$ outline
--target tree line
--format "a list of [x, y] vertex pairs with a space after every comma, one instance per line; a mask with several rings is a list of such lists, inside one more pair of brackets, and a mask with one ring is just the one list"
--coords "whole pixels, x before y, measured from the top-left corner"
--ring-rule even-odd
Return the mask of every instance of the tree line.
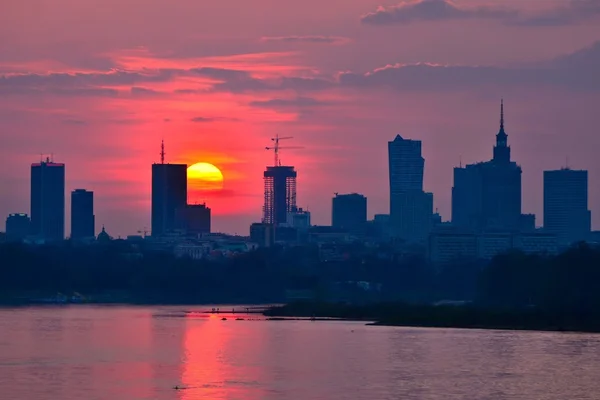
[[[592, 312], [600, 307], [600, 250], [581, 243], [556, 256], [531, 255], [515, 251], [499, 255], [488, 262], [477, 260], [460, 260], [442, 267], [431, 265], [424, 256], [381, 257], [382, 249], [368, 249], [359, 243], [348, 246], [348, 257], [341, 261], [321, 262], [317, 246], [260, 249], [225, 259], [197, 260], [176, 257], [170, 252], [140, 248], [134, 250], [126, 242], [114, 241], [105, 245], [75, 246], [69, 244], [37, 246], [9, 243], [0, 245], [0, 292], [79, 292], [84, 294], [115, 291], [132, 294], [144, 301], [154, 299], [159, 302], [284, 302], [287, 289], [304, 289], [314, 292], [316, 297], [325, 301], [431, 303], [442, 300], [460, 300], [495, 308], [511, 309], [532, 307], [562, 311]], [[354, 288], [352, 294], [339, 294], [339, 282], [368, 282], [378, 289], [369, 292]]]

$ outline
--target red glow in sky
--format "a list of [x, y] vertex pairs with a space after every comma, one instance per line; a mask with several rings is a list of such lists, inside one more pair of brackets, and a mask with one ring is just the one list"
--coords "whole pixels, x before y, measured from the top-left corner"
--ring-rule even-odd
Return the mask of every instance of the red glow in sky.
[[570, 167], [590, 170], [590, 203], [596, 228], [599, 224], [600, 162], [597, 156], [600, 94], [599, 6], [584, 7], [582, 2], [519, 2], [416, 0], [395, 5], [371, 0], [282, 2], [270, 0], [212, 2], [152, 0], [115, 1], [37, 0], [11, 3], [0, 13], [0, 140], [0, 216], [15, 212], [29, 212], [29, 166], [43, 153], [54, 153], [55, 161], [66, 163], [67, 189], [83, 188], [94, 191], [97, 227], [106, 226], [111, 235], [127, 235], [150, 226], [150, 165], [159, 160], [160, 142], [164, 138], [168, 162], [211, 163], [224, 173], [223, 189], [211, 191], [191, 191], [191, 202], [205, 202], [213, 211], [214, 230], [247, 235], [249, 223], [260, 220], [263, 197], [262, 170], [272, 163], [272, 154], [264, 149], [275, 134], [295, 137], [289, 144], [303, 149], [282, 151], [282, 161], [298, 169], [298, 205], [311, 210], [315, 224], [329, 224], [332, 193], [357, 192], [367, 195], [370, 215], [388, 212], [387, 142], [399, 133], [408, 138], [422, 140], [425, 160], [425, 189], [434, 192], [435, 207], [449, 220], [453, 166], [489, 159], [498, 125], [499, 98], [506, 101], [506, 127], [514, 159], [523, 166], [523, 212], [533, 212], [542, 221], [542, 171], [563, 167], [568, 156]]

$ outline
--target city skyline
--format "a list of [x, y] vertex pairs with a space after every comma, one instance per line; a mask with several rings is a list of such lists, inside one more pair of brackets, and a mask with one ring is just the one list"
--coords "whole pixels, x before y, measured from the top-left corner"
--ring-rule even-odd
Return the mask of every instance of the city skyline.
[[108, 398], [112, 400], [277, 399], [375, 400], [381, 398], [468, 400], [499, 397], [600, 399], [595, 334], [600, 334], [600, 73], [600, 0], [315, 0], [293, 1], [271, 0], [7, 0], [0, 9], [0, 219], [0, 306], [1, 388], [6, 398], [40, 400]]
[[[211, 181], [212, 168], [219, 173], [222, 186], [222, 176], [219, 169], [208, 163], [210, 172], [202, 172], [202, 168], [190, 175], [189, 171], [190, 165], [165, 162], [165, 147], [164, 139], [161, 143], [160, 162], [152, 164], [152, 202], [150, 231], [146, 226], [142, 229], [131, 232], [137, 234], [155, 232], [154, 235], [160, 236], [171, 230], [183, 228], [182, 221], [177, 222], [175, 218], [181, 218], [184, 207], [195, 207], [199, 206], [206, 207], [206, 203], [200, 204], [191, 202], [189, 198], [202, 191], [198, 186], [206, 185], [204, 192], [208, 194], [214, 191], [215, 187], [211, 187], [216, 183]], [[423, 233], [431, 231], [434, 211], [432, 206], [434, 194], [423, 191], [424, 172], [425, 160], [422, 156], [422, 141], [403, 137], [398, 133], [394, 139], [388, 142], [388, 162], [389, 166], [388, 177], [390, 186], [389, 197], [390, 206], [387, 213], [367, 212], [367, 217], [384, 214], [392, 215], [393, 203], [397, 195], [395, 190], [403, 196], [413, 191], [417, 196], [413, 201], [420, 205], [425, 207], [424, 213], [421, 217], [419, 225], [422, 225]], [[499, 132], [494, 136], [496, 138], [491, 161], [479, 161], [462, 167], [462, 160], [460, 166], [454, 168], [454, 176], [452, 192], [454, 192], [457, 182], [457, 171], [478, 172], [474, 169], [486, 168], [489, 164], [495, 171], [494, 163], [500, 163], [516, 170], [518, 176], [516, 197], [513, 201], [518, 201], [518, 207], [515, 211], [519, 217], [511, 224], [512, 228], [508, 225], [504, 227], [491, 225], [486, 228], [495, 229], [523, 229], [523, 222], [527, 226], [528, 217], [533, 217], [533, 225], [539, 227], [545, 227], [544, 223], [537, 222], [536, 214], [521, 214], [522, 188], [520, 176], [522, 172], [520, 165], [511, 159], [511, 147], [508, 142], [504, 124], [504, 103], [503, 98], [500, 103], [500, 119]], [[279, 169], [290, 170], [293, 174], [293, 185], [289, 187], [286, 182], [286, 189], [280, 188], [280, 201], [291, 202], [284, 207], [289, 208], [281, 217], [284, 223], [289, 212], [296, 209], [296, 173], [293, 166], [281, 166], [278, 156], [279, 145], [275, 147], [267, 147], [266, 150], [275, 150], [275, 163], [280, 165], [276, 167], [267, 166], [264, 175], [264, 202], [262, 208], [262, 222], [270, 223], [267, 216], [267, 204], [273, 202], [273, 190], [269, 188], [274, 184], [266, 182], [269, 171]], [[30, 193], [31, 201], [30, 209], [33, 210], [33, 199], [39, 195], [34, 195], [33, 188], [39, 185], [34, 178], [34, 170], [43, 170], [46, 165], [53, 167], [60, 167], [61, 173], [59, 188], [65, 189], [65, 163], [55, 163], [53, 157], [45, 157], [42, 154], [40, 162], [31, 164], [32, 174], [30, 184], [32, 188]], [[550, 173], [562, 171], [584, 172], [586, 177], [585, 196], [586, 205], [589, 200], [587, 180], [588, 170], [573, 170], [567, 165], [558, 169], [544, 170], [544, 199], [543, 206], [545, 211], [547, 206], [546, 191], [547, 180], [546, 176]], [[457, 228], [478, 230], [485, 227], [485, 222], [479, 227], [469, 225], [454, 219], [451, 211], [451, 217], [446, 220], [452, 222]], [[393, 228], [394, 224], [392, 220], [392, 229], [401, 230], [396, 232], [400, 237], [408, 238], [413, 236], [412, 228], [402, 234], [403, 228], [398, 227]], [[506, 183], [496, 189], [501, 191], [494, 195], [504, 194], [506, 188], [502, 188]], [[510, 196], [503, 200], [498, 199], [499, 204], [510, 204], [505, 201], [514, 196]], [[71, 213], [70, 223], [72, 228], [73, 198], [71, 198]], [[293, 137], [276, 137], [272, 139], [278, 143], [278, 139], [289, 139]], [[63, 198], [61, 209], [66, 210], [66, 202]], [[203, 176], [208, 179], [204, 184], [197, 179], [203, 179]], [[67, 216], [63, 215], [63, 231]], [[35, 223], [32, 223], [32, 233], [36, 230]], [[76, 189], [72, 193], [81, 192], [86, 190]], [[170, 226], [164, 229], [155, 224]], [[190, 166], [193, 169], [204, 162]], [[210, 215], [208, 221], [208, 233], [210, 230]], [[464, 196], [456, 200], [464, 202]], [[159, 211], [160, 207], [166, 207], [164, 211]], [[190, 196], [188, 189], [195, 193]], [[167, 172], [167, 174], [159, 173], [159, 170]], [[477, 178], [486, 181], [490, 178]], [[64, 235], [71, 238], [72, 233]], [[20, 213], [9, 213], [14, 216]], [[434, 214], [439, 215], [436, 208]], [[544, 213], [544, 221], [548, 220]], [[430, 221], [423, 225], [424, 220]], [[287, 147], [291, 149], [302, 147]], [[329, 218], [334, 218], [332, 212]], [[499, 220], [507, 221], [505, 217]], [[211, 209], [207, 207], [209, 215]], [[290, 197], [287, 201], [284, 196]], [[269, 189], [272, 193], [267, 195]], [[588, 215], [593, 215], [589, 210]], [[339, 193], [333, 193], [337, 197]], [[165, 218], [172, 222], [166, 222]], [[22, 214], [28, 216], [27, 212]], [[95, 231], [99, 232], [97, 226]], [[402, 219], [408, 218], [405, 215]], [[104, 230], [104, 223], [101, 229]], [[411, 215], [411, 219], [416, 217]], [[273, 213], [272, 209], [269, 213]], [[478, 219], [484, 218], [480, 216]], [[276, 225], [282, 222], [277, 222]]]
[[[174, 8], [159, 0], [145, 1], [142, 13], [134, 4], [119, 4], [122, 14], [98, 13], [93, 1], [85, 6], [66, 0], [59, 0], [41, 14], [31, 13], [25, 5], [13, 4], [0, 17], [0, 35], [11, 39], [0, 43], [0, 135], [4, 144], [0, 167], [0, 215], [28, 211], [28, 166], [40, 152], [55, 152], [55, 159], [66, 164], [66, 193], [81, 187], [95, 191], [96, 230], [104, 224], [113, 236], [124, 236], [150, 227], [150, 164], [159, 161], [156, 147], [163, 137], [168, 145], [168, 161], [174, 163], [212, 163], [224, 172], [223, 188], [188, 200], [194, 203], [206, 203], [212, 210], [215, 231], [245, 234], [250, 223], [260, 220], [263, 200], [262, 174], [272, 155], [263, 148], [276, 133], [293, 136], [301, 149], [282, 153], [283, 162], [298, 170], [298, 205], [310, 209], [314, 224], [328, 224], [332, 193], [360, 192], [369, 199], [369, 216], [388, 213], [386, 142], [397, 134], [423, 142], [423, 156], [427, 161], [423, 190], [434, 193], [434, 206], [448, 220], [451, 215], [452, 167], [490, 159], [497, 122], [497, 103], [504, 96], [513, 158], [523, 167], [523, 213], [536, 213], [538, 224], [543, 220], [543, 171], [569, 166], [589, 171], [589, 202], [595, 229], [600, 225], [600, 185], [596, 185], [600, 164], [594, 150], [600, 143], [595, 131], [600, 122], [594, 106], [600, 101], [600, 86], [595, 72], [600, 64], [600, 38], [596, 32], [599, 14], [571, 3], [554, 2], [510, 4], [512, 13], [477, 13], [481, 5], [497, 11], [496, 3], [473, 0], [451, 3], [440, 0], [412, 1], [399, 6], [368, 0], [339, 3], [274, 4], [266, 0], [237, 5], [233, 16], [228, 3], [206, 4], [184, 0]], [[447, 4], [441, 15], [433, 15], [425, 3]], [[257, 19], [240, 17], [262, 9]], [[66, 20], [61, 9], [69, 9], [74, 18]], [[70, 205], [67, 201], [65, 224], [69, 226]], [[104, 26], [113, 27], [107, 36]]]

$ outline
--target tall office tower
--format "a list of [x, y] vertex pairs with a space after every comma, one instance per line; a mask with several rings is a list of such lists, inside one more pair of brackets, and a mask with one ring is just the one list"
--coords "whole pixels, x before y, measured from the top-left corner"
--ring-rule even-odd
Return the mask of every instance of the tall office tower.
[[179, 224], [177, 220], [177, 210], [185, 208], [187, 204], [187, 164], [169, 164], [165, 162], [164, 141], [161, 145], [161, 163], [152, 165], [152, 209], [151, 224], [152, 236], [159, 236], [164, 235], [179, 228]]
[[46, 160], [31, 164], [31, 233], [41, 239], [49, 241], [58, 241], [64, 239], [65, 201], [65, 164], [61, 163], [54, 163], [50, 158], [46, 158]]
[[355, 193], [349, 194], [337, 194], [337, 192], [332, 200], [332, 226], [338, 228], [354, 231], [365, 229], [367, 220], [367, 198], [360, 194]]
[[14, 214], [10, 214], [6, 221], [6, 235], [7, 241], [14, 242], [22, 241], [29, 235], [30, 231], [30, 219], [27, 214], [21, 213]]
[[416, 192], [423, 192], [424, 160], [421, 154], [422, 141], [405, 139], [398, 134], [393, 141], [388, 142], [389, 172], [389, 177], [392, 205], [393, 209], [393, 195], [397, 193]]
[[424, 242], [427, 238], [432, 229], [434, 210], [432, 193], [415, 191], [402, 193], [396, 195], [396, 206], [398, 211], [394, 214], [390, 214], [392, 225], [392, 229], [397, 236], [410, 242]]
[[94, 209], [93, 192], [82, 189], [77, 189], [71, 192], [71, 239], [91, 239], [95, 238], [95, 222]]
[[264, 192], [263, 223], [277, 225], [286, 223], [288, 214], [296, 209], [296, 183], [297, 173], [292, 166], [273, 166], [267, 168], [264, 174]]
[[510, 160], [510, 148], [507, 143], [507, 135], [504, 129], [504, 109], [502, 101], [501, 106], [500, 129], [497, 135], [492, 160], [468, 165], [454, 169], [454, 186], [452, 190], [452, 221], [454, 225], [465, 229], [477, 231], [487, 230], [520, 231], [522, 219], [521, 214], [521, 167], [514, 162]]
[[544, 229], [549, 232], [555, 234], [559, 243], [565, 245], [588, 239], [591, 231], [591, 214], [588, 208], [588, 172], [584, 170], [571, 170], [567, 168], [559, 170], [544, 171]]
[[188, 234], [196, 235], [211, 232], [211, 209], [204, 204], [197, 204], [193, 205], [187, 205], [183, 208], [177, 210], [177, 217], [180, 228], [184, 230]]
[[482, 223], [482, 165], [483, 163], [464, 166], [454, 168], [454, 184], [452, 188], [452, 224], [463, 229], [472, 230], [479, 230]]
[[423, 192], [424, 160], [421, 153], [421, 141], [405, 139], [398, 134], [394, 140], [388, 143], [390, 198], [390, 217], [392, 230], [396, 236], [408, 241], [421, 242], [425, 240], [431, 228], [433, 212], [433, 194]]

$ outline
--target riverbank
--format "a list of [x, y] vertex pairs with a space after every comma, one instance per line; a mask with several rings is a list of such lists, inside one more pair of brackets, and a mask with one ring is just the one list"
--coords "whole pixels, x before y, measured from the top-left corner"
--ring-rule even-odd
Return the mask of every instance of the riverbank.
[[263, 315], [270, 317], [331, 318], [360, 321], [374, 321], [368, 325], [477, 329], [525, 330], [540, 331], [566, 331], [600, 333], [600, 314], [586, 314], [550, 312], [532, 308], [507, 310], [492, 309], [468, 305], [416, 305], [392, 303], [385, 303], [365, 305], [353, 305], [303, 302], [268, 308]]

